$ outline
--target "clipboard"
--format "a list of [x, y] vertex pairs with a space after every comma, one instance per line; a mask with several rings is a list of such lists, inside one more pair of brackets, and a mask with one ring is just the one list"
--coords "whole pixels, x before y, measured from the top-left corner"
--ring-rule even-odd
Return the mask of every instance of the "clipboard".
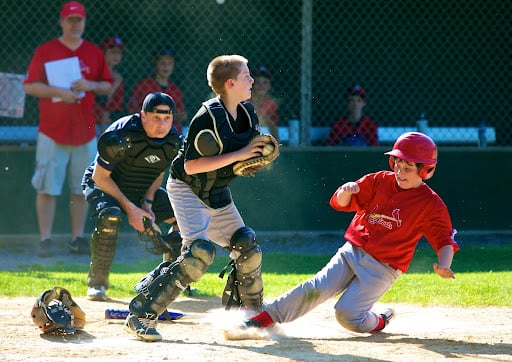
[[[82, 78], [78, 57], [74, 57], [66, 58], [45, 63], [45, 69], [49, 85], [56, 87], [67, 89], [71, 89], [71, 85], [73, 82]], [[56, 102], [62, 101], [62, 99], [54, 96], [51, 101]], [[81, 98], [85, 96], [85, 92], [82, 92], [77, 95]]]

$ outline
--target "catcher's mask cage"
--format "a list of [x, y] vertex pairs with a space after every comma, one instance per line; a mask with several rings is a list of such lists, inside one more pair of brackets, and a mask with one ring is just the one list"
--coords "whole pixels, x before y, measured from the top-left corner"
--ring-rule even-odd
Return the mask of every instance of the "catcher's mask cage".
[[418, 163], [422, 163], [423, 165], [419, 172], [419, 176], [424, 180], [430, 179], [434, 174], [437, 162], [437, 147], [434, 141], [428, 136], [422, 133], [416, 132], [407, 132], [398, 137], [394, 144], [393, 149], [385, 154], [391, 156], [389, 159], [389, 164], [392, 170], [394, 170], [394, 162], [393, 158], [397, 157], [410, 162]]
[[56, 286], [54, 288], [43, 292], [36, 300], [31, 311], [31, 316], [34, 323], [44, 334], [73, 334], [79, 329], [83, 328], [85, 324], [85, 314], [72, 298], [70, 293], [67, 289]]

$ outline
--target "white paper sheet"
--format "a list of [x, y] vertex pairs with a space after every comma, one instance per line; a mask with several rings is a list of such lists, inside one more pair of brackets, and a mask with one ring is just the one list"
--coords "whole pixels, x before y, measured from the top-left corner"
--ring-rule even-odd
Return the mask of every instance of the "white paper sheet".
[[[49, 84], [52, 86], [58, 87], [66, 89], [71, 89], [71, 83], [82, 78], [78, 57], [73, 57], [47, 62], [45, 64], [45, 68]], [[63, 100], [59, 98], [55, 97], [51, 99], [54, 102], [58, 102]], [[78, 94], [80, 98], [86, 95], [83, 91], [82, 93]]]

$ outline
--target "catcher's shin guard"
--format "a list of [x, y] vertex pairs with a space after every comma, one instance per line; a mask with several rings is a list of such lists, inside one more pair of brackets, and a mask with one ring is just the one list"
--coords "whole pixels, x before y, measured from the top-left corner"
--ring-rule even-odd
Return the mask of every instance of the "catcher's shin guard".
[[129, 308], [131, 313], [137, 317], [155, 319], [168, 308], [166, 307], [177, 298], [181, 292], [185, 290], [190, 283], [198, 280], [212, 263], [215, 257], [216, 251], [215, 247], [210, 241], [202, 240], [195, 240], [185, 252], [185, 253], [174, 262], [165, 261], [142, 279], [134, 288], [140, 293], [130, 303]]
[[248, 227], [242, 227], [235, 232], [230, 240], [232, 255], [236, 257], [231, 265], [232, 269], [227, 281], [222, 297], [222, 303], [228, 310], [231, 305], [237, 305], [245, 309], [260, 310], [262, 306], [263, 298], [263, 284], [261, 272], [262, 253], [260, 248], [256, 241], [255, 231]]
[[108, 208], [101, 211], [97, 221], [96, 226], [91, 239], [91, 256], [90, 269], [87, 282], [89, 287], [98, 286], [103, 286], [108, 289], [109, 284], [108, 279], [111, 266], [114, 257], [117, 244], [119, 231], [121, 227], [121, 211], [117, 208]]

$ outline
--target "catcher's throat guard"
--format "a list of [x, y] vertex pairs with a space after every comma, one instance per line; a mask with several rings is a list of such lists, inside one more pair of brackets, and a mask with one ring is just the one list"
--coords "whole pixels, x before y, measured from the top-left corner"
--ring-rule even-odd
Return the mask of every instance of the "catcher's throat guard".
[[85, 326], [85, 313], [72, 298], [70, 293], [67, 289], [56, 286], [54, 288], [44, 291], [36, 300], [31, 311], [31, 316], [34, 323], [44, 334], [72, 334]]

